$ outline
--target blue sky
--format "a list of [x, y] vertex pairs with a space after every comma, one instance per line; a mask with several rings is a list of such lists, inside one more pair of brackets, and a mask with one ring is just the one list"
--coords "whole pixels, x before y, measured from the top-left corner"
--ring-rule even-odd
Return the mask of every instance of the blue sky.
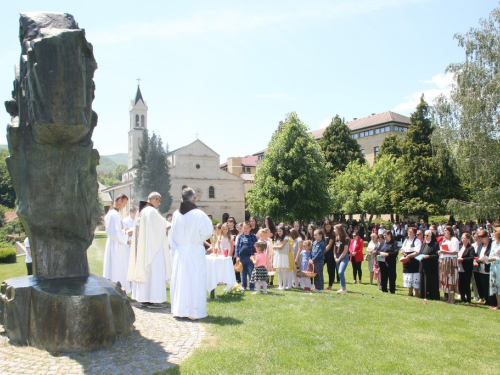
[[[422, 92], [431, 101], [438, 93], [447, 92], [450, 78], [443, 73], [449, 63], [462, 61], [465, 55], [453, 38], [453, 34], [466, 32], [499, 5], [498, 0], [345, 0], [317, 1], [127, 1], [37, 1], [25, 0], [20, 7], [13, 0], [2, 5], [2, 21], [0, 25], [0, 85], [3, 101], [10, 97], [15, 63], [19, 60], [18, 19], [20, 11], [58, 11], [71, 13], [82, 28], [86, 29], [88, 41], [94, 45], [94, 52], [99, 67], [95, 74], [96, 92], [93, 107], [100, 117], [93, 139], [96, 147], [102, 155], [126, 152], [129, 123], [129, 102], [136, 96], [137, 78], [141, 78], [141, 90], [149, 108], [148, 128], [160, 135], [172, 150], [194, 141], [196, 136], [221, 155], [221, 162], [232, 156], [245, 156], [266, 148], [272, 134], [286, 114], [294, 110], [311, 131], [325, 126], [336, 113], [348, 120], [390, 110], [407, 115], [413, 111]], [[0, 135], [0, 144], [7, 143], [3, 131]], [[4, 125], [11, 119], [2, 111]]]

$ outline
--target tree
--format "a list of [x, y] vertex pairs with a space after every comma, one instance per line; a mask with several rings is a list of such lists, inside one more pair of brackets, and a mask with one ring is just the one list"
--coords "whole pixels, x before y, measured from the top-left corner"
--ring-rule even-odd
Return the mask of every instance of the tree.
[[377, 156], [377, 160], [384, 156], [391, 156], [398, 160], [402, 155], [402, 147], [403, 139], [393, 134], [389, 134], [383, 141], [380, 147], [379, 152]]
[[301, 122], [296, 113], [292, 112], [286, 116], [285, 121], [280, 123], [268, 146], [263, 163], [259, 167], [255, 175], [255, 183], [246, 196], [249, 211], [254, 215], [259, 216], [271, 215], [276, 221], [308, 220], [323, 217], [330, 213], [330, 197], [328, 189], [329, 183], [329, 169], [319, 147], [313, 138], [308, 132], [307, 126]]
[[0, 204], [9, 208], [14, 209], [15, 205], [16, 196], [9, 173], [7, 167], [5, 159], [9, 156], [9, 150], [0, 150]]
[[457, 195], [456, 187], [459, 183], [451, 169], [441, 161], [441, 165], [438, 164], [433, 156], [433, 151], [431, 143], [431, 137], [434, 129], [429, 116], [429, 107], [422, 96], [416, 111], [410, 116], [410, 124], [407, 135], [403, 143], [402, 156], [401, 176], [404, 182], [404, 188], [397, 192], [397, 211], [404, 214], [415, 214], [424, 216], [425, 218], [429, 215], [443, 213], [442, 200]]
[[361, 222], [367, 231], [367, 224], [365, 221], [365, 214], [369, 212], [368, 226], [373, 218], [374, 214], [393, 212], [394, 203], [397, 191], [401, 190], [401, 184], [400, 169], [401, 161], [396, 160], [391, 156], [382, 156], [371, 169], [367, 163], [360, 164], [356, 162], [349, 163], [343, 172], [338, 173], [332, 184], [333, 198], [333, 208], [335, 213], [352, 214], [361, 214]]
[[163, 147], [162, 139], [153, 132], [153, 136], [149, 137], [147, 131], [144, 131], [142, 140], [139, 151], [139, 158], [136, 165], [137, 171], [134, 183], [134, 188], [136, 193], [135, 200], [137, 204], [139, 200], [146, 200], [149, 194], [154, 191], [160, 193], [162, 197], [162, 202], [159, 207], [160, 213], [165, 213], [170, 209], [172, 202], [172, 198], [170, 194], [170, 189], [171, 185], [170, 180], [169, 167], [167, 157], [167, 153]]
[[127, 171], [127, 166], [123, 164], [119, 164], [116, 168], [114, 172], [107, 173], [107, 174], [102, 172], [98, 172], [98, 181], [104, 185], [108, 187], [110, 187], [121, 183], [122, 181], [122, 174], [126, 169]]
[[463, 200], [455, 198], [448, 201], [447, 208], [451, 213], [463, 219], [492, 218], [497, 217], [500, 209], [500, 92], [498, 85], [500, 78], [500, 9], [496, 7], [487, 20], [481, 19], [479, 28], [471, 28], [465, 35], [455, 34], [459, 46], [465, 49], [465, 61], [448, 65], [447, 72], [453, 73], [454, 81], [449, 99], [443, 96], [437, 99], [433, 111], [433, 120], [438, 128], [432, 142], [440, 145], [439, 151], [447, 154], [451, 164], [455, 167], [466, 194]]
[[340, 117], [336, 115], [330, 124], [325, 130], [322, 137], [318, 142], [321, 149], [326, 160], [330, 165], [332, 178], [339, 172], [344, 171], [349, 163], [354, 161], [362, 164], [365, 160], [360, 146], [356, 140], [352, 138], [351, 131]]

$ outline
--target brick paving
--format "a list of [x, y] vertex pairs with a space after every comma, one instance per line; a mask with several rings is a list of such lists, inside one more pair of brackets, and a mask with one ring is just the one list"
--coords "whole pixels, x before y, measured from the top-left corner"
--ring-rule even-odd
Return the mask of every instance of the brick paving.
[[30, 347], [15, 346], [9, 343], [6, 334], [0, 325], [0, 375], [31, 374], [55, 375], [84, 374], [120, 374], [133, 375], [152, 374], [156, 372], [163, 371], [178, 364], [191, 355], [194, 350], [200, 345], [205, 335], [205, 331], [201, 323], [188, 320], [178, 320], [173, 318], [169, 309], [154, 310], [139, 308], [137, 303], [132, 303], [136, 318], [134, 325], [135, 329], [131, 334], [119, 338], [113, 347], [90, 352], [74, 353], [49, 353], [45, 351]]

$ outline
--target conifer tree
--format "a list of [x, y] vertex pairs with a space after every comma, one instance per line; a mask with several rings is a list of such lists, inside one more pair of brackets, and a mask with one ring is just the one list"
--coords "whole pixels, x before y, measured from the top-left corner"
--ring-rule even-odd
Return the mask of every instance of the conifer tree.
[[146, 200], [148, 195], [153, 191], [159, 192], [162, 197], [162, 202], [158, 210], [163, 213], [167, 212], [171, 208], [172, 199], [170, 192], [171, 183], [170, 180], [169, 168], [166, 151], [163, 147], [162, 139], [154, 133], [149, 139], [147, 131], [144, 131], [139, 153], [139, 158], [136, 165], [137, 169], [136, 177], [134, 182], [135, 186], [137, 200]]
[[426, 216], [443, 212], [443, 200], [456, 195], [459, 182], [448, 163], [438, 163], [434, 157], [431, 142], [431, 137], [434, 129], [429, 116], [429, 107], [422, 96], [416, 110], [410, 117], [410, 126], [402, 148], [402, 164], [401, 168], [402, 188], [397, 192], [399, 196], [395, 199], [398, 213], [415, 214]]
[[319, 141], [319, 145], [327, 162], [330, 164], [332, 178], [338, 173], [344, 171], [349, 163], [354, 161], [355, 162], [363, 163], [365, 160], [360, 146], [356, 140], [352, 138], [351, 131], [341, 118], [337, 114], [330, 124], [325, 130], [322, 137]]

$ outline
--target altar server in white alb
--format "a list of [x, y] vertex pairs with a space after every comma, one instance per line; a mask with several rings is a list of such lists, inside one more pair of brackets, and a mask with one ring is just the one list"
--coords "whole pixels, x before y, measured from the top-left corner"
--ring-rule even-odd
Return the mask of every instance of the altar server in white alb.
[[207, 294], [207, 274], [204, 241], [209, 238], [213, 230], [212, 222], [205, 213], [196, 207], [196, 196], [194, 190], [188, 187], [182, 191], [182, 201], [179, 209], [173, 214], [170, 238], [170, 243], [172, 254], [172, 277], [170, 285], [171, 303], [172, 314], [176, 317], [183, 317], [191, 319], [200, 319], [207, 316], [206, 302]]
[[152, 308], [161, 308], [165, 307], [162, 303], [166, 301], [167, 297], [166, 290], [166, 282], [170, 279], [171, 271], [170, 254], [167, 233], [167, 229], [171, 224], [167, 222], [165, 218], [161, 216], [157, 209], [161, 202], [161, 195], [156, 192], [152, 192], [148, 197], [148, 201], [136, 216], [135, 223], [135, 229], [132, 238], [131, 254], [128, 271], [128, 280], [133, 282], [132, 291], [132, 298], [141, 303], [143, 307]]
[[109, 210], [105, 217], [105, 228], [107, 235], [107, 239], [104, 256], [103, 269], [103, 277], [115, 282], [119, 281], [122, 287], [127, 293], [131, 293], [131, 288], [130, 284], [127, 280], [127, 273], [129, 257], [129, 251], [128, 247], [129, 237], [122, 223], [122, 218], [119, 211], [127, 205], [128, 197], [124, 194], [120, 194], [115, 200], [113, 206]]

